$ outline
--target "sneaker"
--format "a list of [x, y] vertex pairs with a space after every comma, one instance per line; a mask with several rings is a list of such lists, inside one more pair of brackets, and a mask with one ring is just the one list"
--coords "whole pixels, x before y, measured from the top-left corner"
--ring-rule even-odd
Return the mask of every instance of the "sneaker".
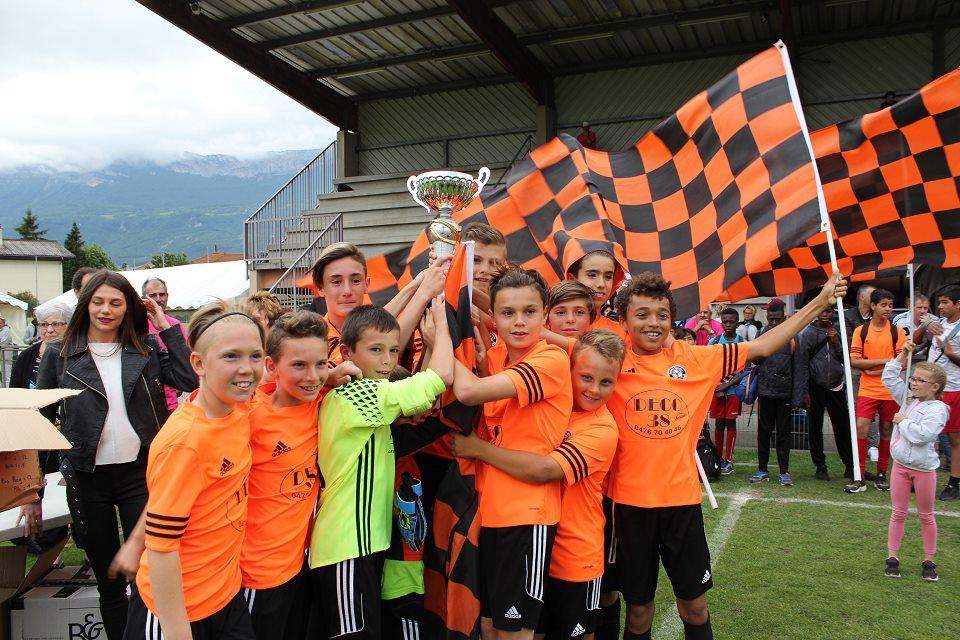
[[815, 479], [825, 481], [829, 481], [830, 477], [826, 467], [821, 467], [816, 470]]
[[756, 483], [765, 482], [769, 481], [770, 477], [768, 472], [764, 471], [758, 470], [754, 475], [750, 477], [750, 483]]
[[951, 501], [960, 499], [960, 486], [957, 486], [948, 484], [943, 490], [938, 498], [943, 501]]
[[866, 491], [866, 481], [862, 480], [860, 481], [854, 481], [848, 484], [844, 488], [845, 493], [857, 493]]
[[732, 462], [724, 460], [721, 460], [720, 465], [720, 471], [722, 475], [731, 475], [734, 471], [734, 466]]
[[792, 478], [789, 473], [780, 473], [779, 476], [779, 481], [782, 486], [793, 486]]
[[875, 481], [877, 477], [874, 473], [868, 471], [862, 470], [862, 476], [863, 480], [870, 482], [871, 481]]
[[922, 577], [925, 581], [934, 582], [940, 581], [936, 569], [936, 563], [925, 559], [922, 564]]
[[848, 465], [845, 469], [844, 474], [844, 478], [847, 479], [852, 480], [853, 478], [853, 468], [849, 466]]
[[887, 480], [885, 473], [878, 473], [875, 478], [874, 485], [877, 490], [884, 491], [890, 491], [890, 486]]
[[886, 564], [884, 574], [886, 577], [897, 578], [901, 578], [900, 563], [898, 558], [891, 556], [886, 559], [885, 564]]

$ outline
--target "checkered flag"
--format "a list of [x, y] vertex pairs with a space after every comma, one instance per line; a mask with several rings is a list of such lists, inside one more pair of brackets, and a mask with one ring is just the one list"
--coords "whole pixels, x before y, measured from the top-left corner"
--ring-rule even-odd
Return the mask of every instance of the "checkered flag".
[[[894, 106], [816, 131], [811, 135], [826, 204], [836, 241], [837, 258], [841, 272], [857, 279], [871, 279], [890, 272], [902, 273], [902, 268], [910, 263], [946, 267], [960, 267], [960, 74], [959, 69], [937, 79]], [[796, 293], [822, 285], [832, 271], [825, 233], [816, 233], [805, 242], [728, 289], [727, 294], [733, 300], [763, 295]]]
[[[672, 281], [680, 315], [689, 315], [717, 298], [721, 293], [805, 241], [821, 228], [811, 150], [801, 125], [801, 112], [784, 46], [780, 43], [746, 62], [693, 99], [626, 151], [610, 153], [585, 149], [571, 137], [564, 134], [533, 151], [510, 172], [506, 185], [482, 195], [456, 217], [461, 224], [476, 220], [497, 227], [507, 238], [509, 260], [540, 271], [551, 284], [563, 278], [563, 252], [607, 247], [615, 255], [626, 255], [629, 272], [655, 271]], [[426, 265], [428, 243], [423, 233], [410, 250], [369, 261], [374, 301], [387, 298]]]

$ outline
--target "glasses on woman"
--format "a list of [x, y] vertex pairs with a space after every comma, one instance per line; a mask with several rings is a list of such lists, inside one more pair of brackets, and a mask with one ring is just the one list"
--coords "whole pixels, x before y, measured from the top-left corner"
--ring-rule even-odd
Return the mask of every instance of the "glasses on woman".
[[910, 376], [908, 381], [912, 383], [916, 382], [917, 383], [932, 384], [933, 381], [921, 378], [914, 376]]
[[65, 322], [43, 322], [38, 325], [42, 329], [56, 329], [61, 328], [66, 326], [68, 324]]

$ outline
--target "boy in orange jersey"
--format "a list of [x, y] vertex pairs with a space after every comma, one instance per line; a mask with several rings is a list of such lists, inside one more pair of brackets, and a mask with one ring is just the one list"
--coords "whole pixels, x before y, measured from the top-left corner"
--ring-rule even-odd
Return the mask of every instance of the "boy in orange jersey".
[[700, 504], [701, 490], [695, 459], [696, 444], [717, 384], [742, 369], [748, 361], [771, 356], [846, 291], [846, 283], [835, 273], [816, 298], [778, 326], [749, 343], [692, 346], [679, 339], [668, 344], [677, 310], [668, 283], [655, 273], [639, 273], [617, 297], [617, 313], [631, 345], [608, 406], [619, 427], [618, 445], [606, 491], [613, 504], [612, 569], [628, 607], [624, 640], [649, 639], [654, 613], [654, 599], [661, 560], [672, 585], [687, 640], [704, 640], [713, 638], [705, 594], [712, 586], [711, 569]]
[[248, 476], [251, 464], [248, 413], [245, 406], [263, 372], [263, 331], [254, 319], [219, 302], [202, 307], [190, 320], [189, 341], [192, 346], [191, 363], [200, 380], [200, 387], [173, 413], [150, 447], [147, 474], [149, 497], [144, 516], [146, 552], [142, 556], [136, 582], [137, 589], [130, 601], [125, 640], [234, 639], [255, 640], [248, 610], [241, 593], [240, 553], [247, 516]]
[[611, 298], [625, 278], [625, 267], [619, 264], [615, 255], [605, 250], [598, 250], [588, 252], [580, 257], [575, 252], [564, 256], [565, 265], [566, 279], [578, 281], [593, 291], [594, 295], [594, 304], [597, 310], [594, 322], [590, 327], [606, 329], [624, 337], [623, 331], [618, 323], [602, 315], [602, 308]]
[[844, 487], [847, 493], [858, 493], [866, 490], [866, 468], [867, 438], [871, 423], [878, 417], [880, 435], [877, 471], [874, 481], [875, 489], [889, 492], [889, 484], [886, 473], [890, 457], [890, 442], [893, 426], [893, 418], [899, 409], [899, 399], [894, 399], [881, 380], [882, 366], [899, 355], [906, 340], [906, 333], [891, 323], [890, 319], [894, 306], [894, 297], [892, 293], [883, 289], [874, 289], [870, 294], [871, 319], [853, 331], [850, 347], [850, 363], [852, 367], [861, 371], [860, 383], [856, 401], [857, 450], [862, 477], [861, 481], [853, 481]]
[[492, 279], [507, 263], [507, 248], [506, 239], [500, 231], [489, 225], [477, 222], [472, 222], [464, 226], [461, 236], [461, 242], [474, 241], [473, 286], [484, 293], [488, 293]]
[[[572, 406], [569, 360], [564, 350], [540, 339], [545, 317], [546, 288], [542, 279], [536, 272], [507, 268], [491, 281], [490, 296], [494, 321], [500, 341], [485, 355], [490, 376], [479, 378], [457, 362], [454, 390], [457, 399], [468, 406], [484, 405], [485, 437], [494, 444], [544, 456], [561, 444]], [[481, 629], [485, 638], [531, 638], [541, 615], [550, 552], [560, 515], [560, 487], [558, 482], [536, 485], [523, 482], [490, 465], [482, 464], [477, 475], [481, 524], [479, 543], [481, 570]]]
[[595, 305], [593, 291], [586, 286], [576, 281], [566, 280], [555, 285], [548, 290], [547, 311], [547, 327], [553, 332], [567, 338], [570, 342], [569, 353], [577, 337], [590, 329], [598, 314], [598, 309]]
[[243, 590], [258, 640], [282, 638], [289, 624], [293, 628], [304, 628], [306, 609], [295, 610], [294, 604], [308, 585], [304, 568], [305, 551], [320, 484], [317, 462], [317, 414], [323, 388], [328, 378], [338, 382], [345, 376], [359, 377], [360, 370], [349, 361], [329, 370], [327, 358], [327, 326], [322, 317], [310, 311], [297, 311], [280, 316], [268, 334], [265, 364], [273, 382], [264, 384], [257, 389], [249, 416], [252, 463], [249, 480], [248, 519], [240, 560]]
[[618, 335], [600, 329], [587, 331], [577, 339], [573, 352], [571, 370], [574, 407], [563, 443], [545, 456], [491, 445], [475, 436], [454, 435], [454, 453], [461, 457], [476, 458], [528, 483], [535, 484], [563, 481], [564, 485], [560, 520], [552, 553], [543, 611], [536, 633], [558, 638], [574, 637], [592, 640], [599, 616], [600, 581], [604, 568], [604, 516], [601, 504], [601, 486], [612, 461], [618, 437], [616, 423], [605, 405], [614, 388], [625, 354], [625, 344]]

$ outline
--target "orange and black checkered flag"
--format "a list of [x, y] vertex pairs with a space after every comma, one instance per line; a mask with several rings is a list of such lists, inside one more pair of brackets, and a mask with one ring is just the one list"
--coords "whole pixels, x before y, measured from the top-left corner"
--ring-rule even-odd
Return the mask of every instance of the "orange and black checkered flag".
[[[827, 209], [836, 240], [838, 264], [842, 273], [857, 279], [874, 279], [878, 274], [914, 263], [942, 267], [960, 267], [960, 69], [937, 79], [894, 106], [813, 132], [811, 136]], [[832, 271], [825, 233], [816, 233], [805, 242], [728, 289], [728, 296], [733, 300], [762, 295], [798, 293], [822, 285]]]
[[[479, 635], [480, 601], [478, 537], [480, 528], [476, 487], [476, 461], [461, 459], [450, 465], [438, 488], [432, 512], [433, 518], [424, 552], [424, 602], [426, 609], [436, 615], [443, 624], [446, 638], [475, 638]], [[470, 309], [472, 294], [473, 243], [458, 244], [447, 275], [445, 291], [447, 320], [456, 359], [468, 369], [476, 370], [476, 348]], [[441, 400], [440, 419], [450, 428], [468, 433], [473, 429], [479, 414], [477, 408], [464, 405], [457, 400], [452, 391], [446, 391]]]
[[[630, 272], [656, 271], [672, 282], [681, 317], [700, 309], [747, 276], [803, 242], [821, 228], [812, 155], [801, 125], [800, 107], [785, 50], [780, 43], [749, 60], [693, 99], [626, 151], [613, 153], [585, 149], [571, 137], [564, 134], [533, 151], [510, 172], [505, 186], [483, 193], [455, 217], [462, 224], [475, 220], [491, 224], [506, 235], [509, 260], [539, 271], [552, 284], [563, 278], [563, 258], [570, 241], [578, 244], [577, 252], [607, 247], [615, 256], [625, 254]], [[423, 233], [409, 250], [375, 258], [368, 264], [372, 281], [371, 296], [376, 302], [388, 297], [426, 265], [429, 246]]]

